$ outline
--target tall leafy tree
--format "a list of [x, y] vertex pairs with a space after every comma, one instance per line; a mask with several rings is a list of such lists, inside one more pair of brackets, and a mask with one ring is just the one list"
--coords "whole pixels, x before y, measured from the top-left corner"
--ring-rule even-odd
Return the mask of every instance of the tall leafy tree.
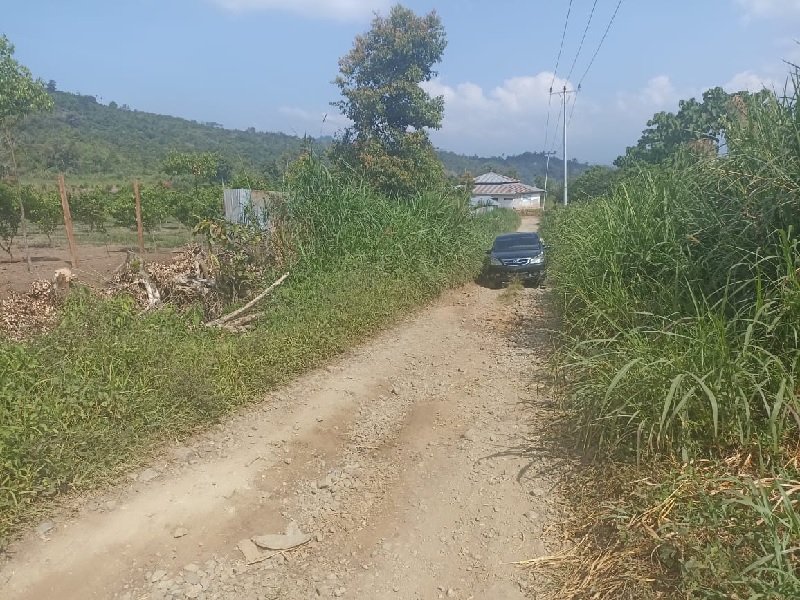
[[334, 159], [362, 171], [370, 182], [383, 192], [402, 196], [443, 180], [443, 168], [427, 136], [426, 129], [440, 129], [444, 108], [444, 97], [432, 97], [419, 85], [437, 75], [433, 68], [441, 60], [446, 44], [445, 30], [435, 10], [422, 17], [399, 5], [394, 5], [387, 17], [376, 16], [368, 33], [357, 36], [350, 52], [339, 60], [340, 74], [334, 81], [344, 98], [332, 104], [353, 122], [332, 147]]
[[570, 201], [575, 202], [582, 202], [591, 200], [608, 194], [620, 179], [620, 171], [603, 165], [595, 165], [579, 175], [574, 180], [569, 183], [569, 191]]
[[221, 182], [229, 180], [232, 175], [232, 168], [229, 161], [223, 156], [216, 152], [181, 152], [172, 150], [168, 153], [164, 159], [161, 166], [162, 171], [171, 175], [190, 175], [194, 177], [196, 187], [201, 183]]
[[[660, 163], [672, 156], [679, 150], [690, 146], [706, 151], [716, 153], [723, 138], [725, 130], [730, 118], [736, 114], [734, 98], [751, 96], [745, 91], [728, 94], [720, 86], [705, 91], [700, 102], [694, 98], [680, 101], [678, 113], [662, 112], [656, 113], [648, 122], [636, 146], [628, 147], [625, 155], [617, 158], [613, 164], [622, 167], [629, 166], [638, 162], [654, 164]], [[771, 95], [768, 89], [755, 94], [756, 96]]]
[[14, 47], [4, 34], [0, 39], [0, 135], [2, 135], [2, 144], [8, 152], [11, 163], [11, 170], [17, 182], [17, 197], [20, 219], [27, 247], [27, 237], [25, 229], [25, 204], [18, 178], [18, 166], [16, 150], [16, 141], [13, 134], [16, 126], [28, 115], [35, 112], [52, 110], [53, 102], [46, 89], [44, 82], [40, 79], [34, 80], [29, 70], [14, 59]]

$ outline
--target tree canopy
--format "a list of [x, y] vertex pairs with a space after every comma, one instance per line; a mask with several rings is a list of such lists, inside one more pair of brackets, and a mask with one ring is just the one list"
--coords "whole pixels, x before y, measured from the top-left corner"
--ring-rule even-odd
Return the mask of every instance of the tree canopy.
[[[10, 170], [17, 182], [15, 197], [9, 193], [0, 194], [0, 236], [5, 242], [4, 249], [11, 255], [11, 243], [18, 227], [22, 227], [23, 237], [27, 240], [25, 225], [25, 205], [27, 201], [18, 180], [18, 164], [14, 131], [21, 120], [32, 113], [52, 110], [53, 103], [42, 80], [34, 80], [29, 70], [14, 59], [14, 46], [4, 34], [0, 39], [0, 136], [0, 147], [6, 150], [8, 155]], [[28, 265], [30, 270], [30, 259]]]
[[339, 60], [340, 74], [333, 82], [340, 88], [343, 99], [332, 104], [354, 123], [347, 128], [334, 146], [334, 158], [362, 171], [373, 185], [391, 195], [405, 194], [442, 180], [443, 170], [425, 131], [430, 128], [437, 129], [441, 126], [444, 108], [444, 97], [432, 97], [419, 85], [435, 76], [434, 65], [441, 60], [446, 44], [445, 32], [440, 19], [434, 10], [421, 18], [408, 9], [396, 4], [387, 17], [375, 16], [370, 31], [356, 37], [352, 50]]
[[52, 99], [47, 92], [44, 82], [40, 79], [34, 80], [29, 70], [14, 59], [14, 46], [4, 34], [0, 39], [0, 123], [5, 127], [10, 127], [29, 114], [41, 111], [51, 110], [53, 105]]
[[594, 165], [576, 177], [569, 185], [569, 198], [571, 202], [584, 202], [608, 194], [620, 178], [620, 171], [611, 167], [599, 165]]
[[[614, 162], [615, 166], [624, 167], [640, 162], [655, 164], [660, 163], [676, 153], [679, 149], [691, 146], [701, 150], [716, 153], [724, 137], [725, 130], [730, 118], [736, 114], [735, 98], [751, 96], [749, 92], [744, 91], [728, 94], [720, 86], [705, 91], [700, 102], [694, 98], [680, 101], [678, 113], [658, 112], [647, 122], [647, 126], [636, 146], [628, 147], [625, 155], [617, 158]], [[772, 95], [767, 89], [755, 94], [755, 96]]]
[[358, 139], [377, 137], [386, 142], [399, 141], [408, 129], [439, 128], [443, 117], [444, 102], [442, 97], [431, 97], [418, 85], [437, 75], [432, 66], [441, 61], [446, 44], [445, 33], [439, 17], [434, 11], [420, 18], [408, 9], [396, 4], [387, 18], [376, 16], [368, 33], [356, 37], [352, 50], [339, 60], [340, 74], [335, 81], [345, 99], [332, 103], [351, 120]]

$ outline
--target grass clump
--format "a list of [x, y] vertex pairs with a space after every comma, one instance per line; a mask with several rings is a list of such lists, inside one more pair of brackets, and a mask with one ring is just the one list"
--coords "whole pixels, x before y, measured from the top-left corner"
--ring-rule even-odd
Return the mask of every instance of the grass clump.
[[797, 397], [800, 241], [800, 109], [796, 87], [787, 98], [737, 99], [738, 109], [726, 128], [727, 154], [718, 156], [684, 154], [663, 165], [629, 171], [607, 197], [544, 214], [543, 236], [555, 244], [550, 255], [549, 276], [564, 329], [564, 343], [557, 360], [564, 406], [578, 432], [580, 448], [596, 458], [597, 467], [585, 473], [582, 489], [600, 490], [593, 497], [575, 501], [585, 525], [584, 566], [603, 556], [604, 577], [596, 577], [593, 596], [583, 587], [583, 597], [791, 598], [800, 596], [800, 579], [796, 571], [800, 538], [800, 516], [797, 511], [797, 441], [800, 430], [800, 403]]
[[6, 539], [35, 509], [39, 500], [73, 490], [84, 489], [119, 474], [135, 457], [165, 438], [176, 439], [217, 420], [234, 407], [258, 399], [262, 393], [301, 372], [318, 365], [445, 290], [474, 278], [480, 268], [483, 252], [494, 234], [516, 228], [519, 218], [508, 210], [473, 218], [466, 203], [447, 190], [431, 191], [411, 199], [391, 200], [375, 194], [355, 181], [344, 180], [308, 157], [294, 168], [285, 209], [286, 236], [293, 248], [290, 278], [272, 295], [252, 333], [234, 334], [203, 327], [199, 308], [182, 313], [167, 308], [141, 315], [130, 297], [102, 300], [83, 289], [70, 294], [58, 329], [25, 343], [4, 342], [0, 349], [0, 540]]

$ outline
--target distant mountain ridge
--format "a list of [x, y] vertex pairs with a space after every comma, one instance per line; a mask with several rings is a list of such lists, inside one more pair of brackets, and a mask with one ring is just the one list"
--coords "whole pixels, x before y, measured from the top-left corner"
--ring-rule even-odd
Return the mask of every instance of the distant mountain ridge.
[[[217, 151], [226, 156], [236, 170], [242, 168], [278, 178], [288, 164], [298, 156], [310, 141], [296, 136], [278, 133], [226, 129], [216, 123], [201, 123], [177, 117], [132, 110], [112, 102], [105, 106], [92, 96], [53, 91], [55, 109], [52, 113], [35, 115], [24, 122], [19, 129], [19, 138], [21, 173], [25, 179], [48, 178], [62, 172], [79, 178], [103, 180], [156, 177], [164, 156], [171, 150], [186, 151]], [[460, 176], [467, 170], [475, 175], [491, 170], [517, 177], [528, 183], [540, 183], [545, 173], [546, 155], [527, 152], [517, 156], [497, 157], [467, 156], [439, 149], [439, 155], [449, 173]], [[549, 176], [556, 181], [561, 179], [563, 164], [559, 159], [551, 158]], [[570, 161], [570, 175], [578, 174], [590, 165]], [[312, 141], [320, 148], [329, 145], [331, 137]]]
[[[467, 156], [448, 151], [438, 150], [438, 154], [448, 172], [458, 176], [468, 172], [476, 176], [490, 171], [520, 179], [523, 183], [534, 184], [544, 188], [545, 173], [550, 181], [563, 182], [563, 160], [551, 156], [548, 165], [547, 156], [544, 152], [525, 152], [521, 154], [501, 157], [495, 156], [491, 157]], [[569, 177], [571, 178], [589, 169], [591, 165], [571, 159], [568, 164]]]

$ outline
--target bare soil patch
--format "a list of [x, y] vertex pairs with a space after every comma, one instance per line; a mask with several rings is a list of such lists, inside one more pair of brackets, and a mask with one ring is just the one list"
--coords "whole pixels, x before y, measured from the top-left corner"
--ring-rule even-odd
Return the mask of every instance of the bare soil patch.
[[[34, 281], [51, 280], [56, 270], [71, 266], [69, 250], [65, 240], [55, 236], [51, 246], [45, 236], [35, 235], [30, 237], [30, 272], [25, 257], [25, 252], [21, 241], [17, 239], [12, 247], [12, 257], [4, 253], [0, 254], [0, 300], [8, 297], [9, 292], [26, 293]], [[102, 244], [80, 243], [78, 247], [78, 268], [73, 270], [78, 282], [94, 288], [102, 288], [114, 271], [125, 261], [127, 250], [136, 250], [135, 245], [125, 244]], [[147, 260], [162, 262], [170, 262], [172, 255], [172, 248], [160, 248], [156, 251], [144, 253]]]

